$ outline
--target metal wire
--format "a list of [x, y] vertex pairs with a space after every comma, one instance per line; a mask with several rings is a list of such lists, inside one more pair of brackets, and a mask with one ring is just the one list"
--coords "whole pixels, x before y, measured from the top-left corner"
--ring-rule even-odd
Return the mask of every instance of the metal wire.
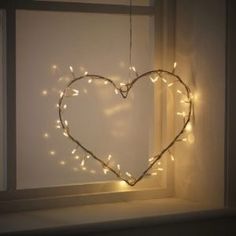
[[[158, 70], [153, 70], [145, 73], [137, 77], [130, 82], [125, 85], [126, 89], [119, 87], [110, 79], [99, 75], [91, 74], [81, 76], [70, 81], [63, 91], [58, 103], [59, 107], [59, 117], [62, 129], [67, 135], [70, 140], [101, 164], [103, 168], [105, 168], [109, 170], [113, 173], [120, 179], [126, 182], [128, 185], [133, 186], [139, 182], [144, 176], [146, 176], [149, 171], [165, 153], [169, 151], [172, 146], [176, 143], [184, 132], [186, 127], [190, 120], [193, 108], [193, 105], [190, 88], [186, 85], [180, 77], [172, 72], [160, 69]], [[111, 84], [114, 88], [120, 92], [121, 96], [125, 99], [127, 98], [130, 90], [139, 80], [153, 75], [153, 74], [157, 75], [161, 77], [165, 75], [169, 76], [176, 84], [176, 81], [182, 85], [185, 90], [186, 94], [185, 95], [187, 99], [189, 106], [189, 110], [183, 125], [180, 131], [176, 135], [170, 143], [165, 147], [157, 154], [153, 156], [154, 160], [141, 174], [138, 178], [131, 177], [133, 178], [127, 178], [121, 171], [111, 167], [107, 162], [103, 160], [82, 144], [77, 138], [73, 137], [68, 126], [65, 124], [65, 120], [63, 118], [63, 101], [66, 96], [67, 98], [67, 90], [76, 82], [85, 79], [99, 80], [106, 81]]]

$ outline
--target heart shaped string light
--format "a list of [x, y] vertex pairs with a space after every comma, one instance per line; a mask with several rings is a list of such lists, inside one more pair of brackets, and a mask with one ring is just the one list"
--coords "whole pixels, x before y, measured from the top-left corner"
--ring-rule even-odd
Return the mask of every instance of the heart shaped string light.
[[[100, 164], [105, 175], [109, 171], [111, 172], [121, 180], [125, 181], [128, 185], [133, 186], [143, 179], [145, 176], [156, 175], [155, 166], [166, 152], [170, 155], [172, 160], [174, 160], [174, 156], [171, 152], [171, 148], [178, 142], [183, 141], [184, 143], [188, 139], [182, 135], [189, 129], [193, 106], [192, 95], [190, 89], [179, 76], [175, 74], [177, 63], [175, 63], [172, 71], [163, 70], [161, 69], [148, 71], [139, 76], [135, 68], [132, 64], [132, 0], [130, 0], [130, 27], [129, 36], [130, 40], [129, 51], [129, 77], [132, 82], [117, 84], [112, 80], [103, 76], [94, 74], [90, 74], [86, 71], [83, 76], [76, 77], [72, 65], [70, 68], [73, 78], [61, 92], [58, 104], [59, 120], [57, 127], [62, 129], [63, 135], [69, 139], [75, 144], [75, 148], [70, 153], [75, 154], [80, 149], [85, 153], [80, 164], [82, 168], [86, 168], [85, 165], [86, 160], [91, 157]], [[97, 156], [94, 152], [86, 147], [76, 138], [72, 135], [70, 126], [68, 121], [64, 118], [63, 113], [67, 106], [64, 100], [67, 98], [79, 96], [80, 90], [73, 88], [74, 84], [79, 81], [85, 80], [89, 83], [91, 83], [95, 80], [103, 81], [104, 85], [111, 84], [116, 95], [120, 94], [123, 99], [127, 99], [129, 92], [137, 82], [142, 79], [146, 79], [151, 80], [152, 83], [157, 83], [157, 81], [161, 81], [163, 83], [169, 88], [178, 83], [183, 88], [176, 91], [181, 97], [181, 103], [188, 105], [188, 112], [176, 112], [177, 115], [183, 118], [183, 124], [181, 129], [174, 137], [168, 145], [163, 148], [160, 152], [148, 158], [148, 165], [141, 174], [137, 178], [127, 171], [123, 171], [123, 169], [119, 163], [111, 164], [111, 160], [112, 156], [110, 154], [105, 160], [101, 157]], [[135, 73], [135, 78], [131, 80], [131, 74]], [[162, 170], [162, 168], [158, 166], [157, 170]]]
[[[91, 157], [100, 163], [105, 174], [109, 171], [113, 173], [120, 179], [124, 181], [131, 186], [133, 186], [146, 176], [149, 175], [155, 175], [155, 172], [151, 171], [155, 165], [162, 157], [165, 153], [169, 153], [173, 160], [173, 156], [170, 151], [170, 150], [176, 142], [183, 141], [187, 141], [186, 138], [181, 138], [188, 126], [191, 118], [193, 104], [192, 97], [190, 89], [183, 81], [179, 76], [175, 74], [176, 63], [175, 62], [173, 71], [171, 72], [164, 70], [153, 70], [145, 73], [137, 77], [130, 82], [126, 84], [116, 85], [111, 79], [98, 75], [85, 73], [85, 74], [79, 77], [74, 77], [60, 93], [59, 103], [58, 101], [60, 126], [63, 131], [63, 135], [71, 140], [76, 146], [71, 152], [73, 155], [79, 148], [83, 150], [85, 154], [83, 159], [81, 162], [81, 166], [85, 165], [86, 158]], [[155, 84], [159, 79], [163, 83], [169, 88], [173, 86], [176, 83], [180, 84], [183, 88], [183, 90], [178, 89], [177, 93], [181, 95], [181, 102], [188, 104], [188, 112], [177, 112], [176, 115], [183, 117], [183, 125], [181, 129], [167, 146], [163, 148], [161, 152], [155, 155], [148, 158], [149, 162], [148, 166], [137, 178], [133, 176], [128, 172], [122, 173], [119, 162], [115, 165], [110, 165], [111, 155], [108, 156], [107, 160], [103, 160], [103, 158], [99, 157], [94, 153], [86, 147], [76, 138], [71, 134], [71, 130], [68, 122], [63, 116], [64, 111], [67, 106], [63, 99], [71, 97], [79, 96], [79, 89], [74, 89], [73, 86], [76, 82], [83, 80], [87, 80], [89, 84], [96, 80], [102, 81], [106, 84], [112, 84], [115, 94], [120, 94], [123, 99], [127, 98], [132, 87], [141, 79], [149, 79]], [[73, 75], [74, 75], [73, 68], [69, 67]]]

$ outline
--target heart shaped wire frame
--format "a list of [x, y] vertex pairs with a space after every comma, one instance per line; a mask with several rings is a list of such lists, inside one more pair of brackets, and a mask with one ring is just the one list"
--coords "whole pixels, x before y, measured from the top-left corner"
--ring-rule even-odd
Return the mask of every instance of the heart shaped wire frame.
[[[124, 84], [122, 86], [118, 86], [110, 79], [99, 75], [91, 74], [86, 74], [77, 78], [75, 77], [71, 80], [60, 94], [58, 105], [59, 109], [59, 118], [61, 127], [63, 131], [63, 135], [70, 139], [74, 143], [76, 144], [76, 148], [72, 152], [77, 150], [77, 148], [81, 148], [82, 150], [101, 164], [103, 169], [111, 172], [121, 180], [125, 181], [128, 185], [133, 186], [135, 185], [145, 177], [158, 161], [162, 158], [165, 153], [170, 152], [170, 150], [176, 142], [181, 141], [181, 137], [184, 133], [187, 126], [190, 121], [193, 108], [192, 94], [190, 89], [183, 81], [179, 76], [174, 73], [174, 69], [172, 72], [160, 69], [156, 70], [149, 71], [141, 75], [137, 75], [130, 83]], [[68, 123], [68, 121], [63, 118], [63, 112], [64, 108], [63, 101], [65, 97], [71, 97], [79, 95], [79, 91], [75, 89], [71, 89], [71, 86], [76, 82], [83, 79], [89, 79], [90, 83], [93, 80], [101, 80], [106, 84], [110, 83], [114, 88], [116, 93], [120, 93], [125, 100], [128, 96], [130, 90], [138, 80], [148, 77], [152, 78], [152, 75], [156, 77], [152, 80], [156, 82], [159, 78], [165, 81], [165, 76], [166, 76], [173, 81], [167, 85], [170, 87], [175, 83], [179, 83], [185, 88], [185, 92], [178, 90], [176, 92], [182, 93], [185, 97], [184, 103], [188, 103], [188, 113], [183, 115], [184, 119], [183, 125], [179, 132], [175, 136], [168, 145], [163, 148], [159, 153], [151, 157], [151, 161], [146, 169], [142, 172], [138, 178], [134, 178], [130, 173], [126, 172], [126, 174], [122, 173], [119, 164], [115, 167], [109, 165], [109, 159], [105, 161], [99, 157], [90, 150], [83, 145], [79, 140], [72, 136]], [[70, 93], [67, 92], [70, 90]]]

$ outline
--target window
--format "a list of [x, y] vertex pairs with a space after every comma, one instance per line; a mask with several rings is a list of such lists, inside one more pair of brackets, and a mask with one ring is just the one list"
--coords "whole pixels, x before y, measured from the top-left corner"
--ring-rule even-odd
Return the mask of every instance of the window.
[[[127, 77], [128, 43], [128, 19], [129, 5], [96, 5], [96, 12], [91, 4], [70, 2], [62, 3], [34, 1], [30, 4], [19, 3], [11, 9], [7, 8], [7, 36], [11, 38], [10, 42], [13, 46], [7, 61], [11, 59], [12, 65], [7, 64], [8, 69], [7, 80], [8, 99], [7, 116], [13, 118], [8, 121], [8, 129], [13, 145], [7, 144], [8, 155], [7, 172], [8, 191], [1, 191], [0, 200], [19, 199], [24, 201], [22, 208], [38, 207], [26, 203], [31, 198], [35, 199], [35, 204], [41, 201], [41, 206], [49, 204], [42, 197], [70, 199], [71, 196], [76, 196], [84, 204], [125, 200], [176, 197], [198, 201], [203, 204], [211, 202], [215, 206], [223, 207], [224, 195], [224, 142], [216, 137], [224, 135], [224, 80], [216, 79], [219, 74], [224, 78], [224, 66], [219, 66], [220, 58], [218, 54], [224, 55], [224, 28], [220, 17], [214, 16], [219, 22], [217, 30], [211, 32], [204, 28], [207, 22], [198, 20], [189, 20], [190, 16], [183, 14], [185, 6], [179, 5], [175, 13], [174, 5], [168, 1], [156, 1], [154, 6], [134, 6], [134, 40], [133, 57], [135, 66], [142, 72], [158, 67], [170, 70], [176, 58], [179, 63], [178, 72], [188, 82], [201, 98], [195, 107], [196, 116], [194, 121], [197, 125], [194, 131], [195, 146], [187, 145], [185, 152], [181, 143], [175, 150], [177, 158], [175, 163], [164, 157], [163, 163], [164, 171], [157, 176], [147, 178], [134, 188], [127, 187], [110, 175], [104, 176], [97, 166], [88, 165], [87, 171], [77, 171], [76, 161], [70, 153], [73, 145], [66, 142], [55, 127], [58, 92], [71, 75], [68, 67], [72, 65], [77, 75], [89, 71], [111, 77], [118, 82]], [[141, 107], [145, 108], [144, 113], [150, 114], [141, 126], [142, 138], [133, 133], [139, 143], [144, 144], [143, 148], [135, 143], [128, 144], [124, 150], [112, 146], [109, 135], [117, 135], [117, 141], [124, 125], [109, 117], [100, 127], [96, 124], [114, 111], [110, 108], [119, 107], [115, 96], [109, 101], [101, 96], [92, 97], [101, 100], [90, 101], [91, 110], [87, 110], [80, 116], [83, 122], [89, 119], [87, 123], [76, 123], [82, 139], [96, 149], [100, 136], [104, 134], [106, 140], [98, 151], [105, 156], [112, 152], [112, 157], [123, 156], [130, 144], [137, 148], [137, 154], [148, 155], [165, 142], [175, 129], [173, 115], [182, 105], [175, 103], [175, 97], [168, 97], [166, 92], [161, 93], [159, 88], [146, 87], [141, 83], [136, 93], [145, 88], [143, 106], [134, 106], [134, 111], [139, 113]], [[106, 134], [101, 127], [108, 128], [115, 124], [118, 132]], [[82, 92], [82, 98], [87, 97], [86, 93], [98, 93], [92, 86]], [[196, 8], [188, 6], [193, 16], [198, 15], [194, 10], [202, 7], [196, 3]], [[143, 119], [137, 119], [135, 125], [129, 124], [130, 128], [139, 126]], [[94, 139], [87, 134], [94, 130], [98, 136]], [[62, 204], [55, 200], [53, 207]], [[174, 24], [177, 11], [176, 34]], [[96, 169], [96, 175], [87, 172]], [[222, 100], [216, 99], [220, 93]], [[141, 162], [133, 170], [142, 166]], [[78, 104], [71, 104], [75, 109]], [[170, 132], [167, 132], [167, 127], [171, 127]], [[106, 147], [113, 147], [111, 152]], [[186, 34], [186, 29], [192, 32]], [[83, 100], [79, 105], [84, 106]], [[215, 62], [217, 69], [213, 69]], [[74, 199], [72, 204], [78, 203]], [[193, 68], [191, 62], [197, 67]], [[126, 114], [124, 109], [121, 114]], [[211, 23], [207, 21], [209, 28]], [[202, 39], [206, 36], [206, 42]], [[208, 136], [211, 131], [212, 137]], [[94, 27], [95, 22], [98, 27]], [[101, 90], [103, 95], [105, 90]]]

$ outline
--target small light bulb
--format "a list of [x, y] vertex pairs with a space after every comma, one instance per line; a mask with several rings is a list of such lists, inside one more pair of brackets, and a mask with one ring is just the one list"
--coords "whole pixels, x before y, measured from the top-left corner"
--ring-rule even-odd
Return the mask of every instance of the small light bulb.
[[90, 79], [89, 78], [88, 83], [92, 83], [92, 79]]
[[188, 143], [191, 144], [195, 142], [195, 137], [191, 132], [188, 136]]
[[154, 157], [152, 157], [147, 160], [150, 162], [152, 162], [154, 159]]
[[73, 73], [74, 71], [72, 66], [69, 66], [70, 71]]
[[67, 104], [64, 104], [63, 107], [65, 110], [67, 108]]
[[56, 154], [54, 150], [51, 150], [50, 153], [50, 155], [54, 156]]
[[177, 90], [177, 93], [182, 94], [183, 94], [181, 90]]
[[72, 150], [71, 153], [74, 154], [76, 154], [74, 153], [78, 150], [76, 148]]
[[103, 168], [103, 171], [105, 175], [106, 175], [109, 170], [107, 168]]
[[59, 129], [62, 127], [60, 125], [56, 125], [56, 128]]
[[185, 117], [186, 115], [186, 113], [184, 112], [178, 112], [176, 113], [178, 116], [182, 116]]
[[43, 97], [44, 96], [48, 95], [48, 91], [47, 90], [43, 90], [42, 93]]
[[167, 80], [163, 78], [162, 77], [162, 81], [165, 83], [167, 83]]
[[192, 126], [190, 122], [186, 125], [185, 130], [189, 132], [192, 131]]
[[82, 160], [80, 165], [83, 167], [85, 163], [85, 160], [84, 159]]
[[160, 165], [161, 165], [161, 161], [158, 161], [157, 164]]
[[157, 77], [153, 78], [150, 76], [151, 83], [152, 81], [154, 83], [158, 81], [159, 77], [160, 76], [155, 76]]
[[172, 161], [175, 161], [175, 159], [173, 155], [171, 154], [170, 156]]
[[73, 93], [72, 96], [78, 96], [79, 94], [79, 90], [75, 89], [72, 89]]
[[169, 87], [173, 86], [174, 83], [172, 82], [173, 83], [169, 83], [168, 86]]
[[133, 66], [132, 65], [132, 69], [135, 73], [136, 72], [136, 68]]
[[89, 159], [90, 157], [90, 155], [86, 155], [86, 158]]
[[159, 171], [163, 171], [164, 169], [160, 167], [158, 167], [157, 170]]
[[64, 94], [63, 92], [60, 92], [60, 98], [62, 98]]
[[57, 69], [57, 65], [52, 65], [52, 69], [55, 69], [53, 70]]
[[108, 161], [110, 161], [112, 157], [112, 155], [110, 153], [108, 156]]
[[182, 141], [185, 142], [187, 141], [187, 138], [183, 138]]
[[44, 135], [44, 138], [49, 138], [49, 134], [48, 133], [44, 133], [43, 137]]
[[120, 172], [120, 164], [117, 164], [117, 168]]
[[156, 176], [157, 174], [157, 172], [155, 172], [151, 173], [152, 176]]
[[63, 134], [65, 137], [69, 137], [66, 131], [64, 131]]
[[88, 169], [84, 166], [82, 168], [82, 170], [86, 171], [84, 170]]
[[80, 158], [77, 154], [74, 158], [77, 160]]
[[177, 62], [174, 62], [173, 68], [175, 69], [177, 66]]
[[67, 163], [64, 161], [60, 161], [61, 166], [62, 165], [65, 165]]
[[65, 126], [68, 126], [68, 121], [66, 119], [64, 122]]
[[118, 96], [119, 92], [118, 89], [115, 89], [115, 94], [117, 94]]
[[104, 80], [104, 84], [107, 85], [108, 83], [107, 79], [105, 82]]
[[126, 172], [126, 175], [131, 178], [133, 176], [128, 172]]
[[84, 73], [85, 76], [89, 74], [88, 73], [86, 70]]

